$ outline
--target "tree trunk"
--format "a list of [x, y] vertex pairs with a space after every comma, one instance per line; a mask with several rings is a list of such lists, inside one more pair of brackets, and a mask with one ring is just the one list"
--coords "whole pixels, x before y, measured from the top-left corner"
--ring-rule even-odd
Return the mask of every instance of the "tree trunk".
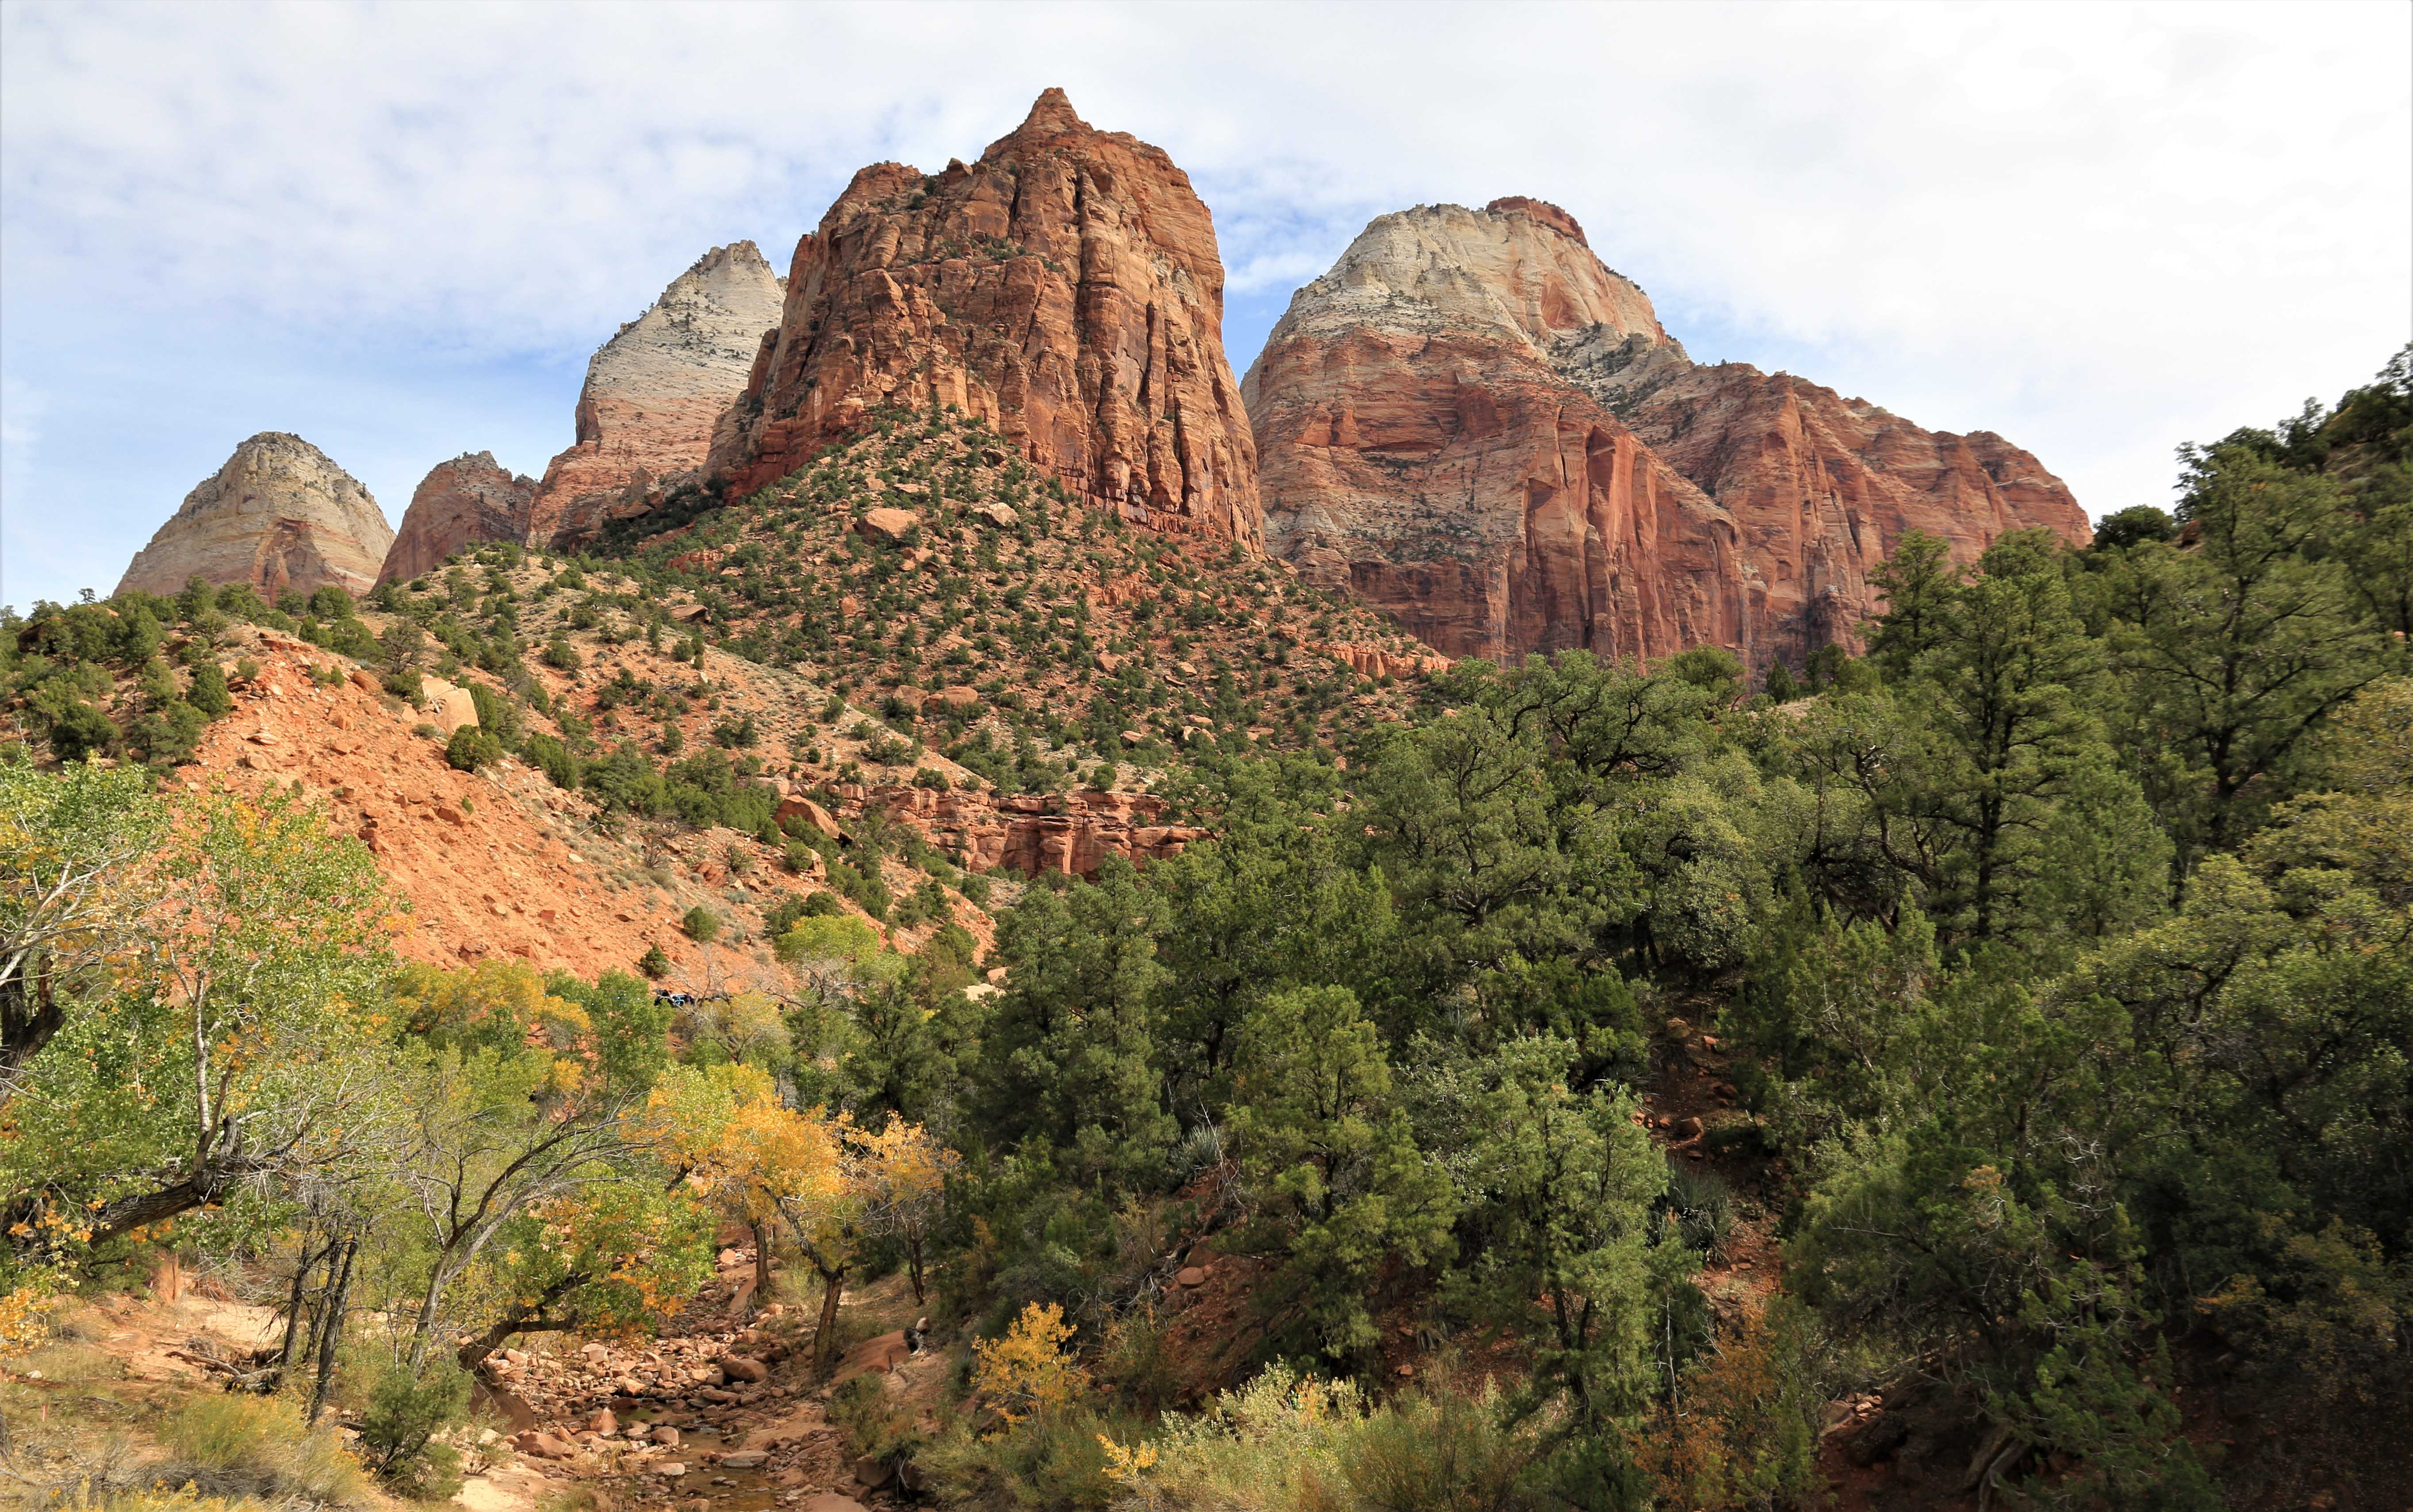
[[516, 1333], [526, 1331], [554, 1331], [577, 1327], [581, 1319], [577, 1313], [556, 1318], [546, 1311], [563, 1296], [585, 1284], [590, 1278], [585, 1272], [571, 1271], [555, 1281], [531, 1304], [513, 1304], [495, 1323], [459, 1348], [455, 1358], [465, 1371], [481, 1374], [485, 1359]]
[[909, 1276], [917, 1307], [925, 1303], [923, 1244], [919, 1236], [908, 1239]]
[[321, 1256], [311, 1253], [309, 1232], [306, 1227], [289, 1299], [288, 1320], [272, 1390], [281, 1388], [287, 1373], [293, 1367], [296, 1344], [300, 1334], [300, 1323], [307, 1290], [307, 1273]]
[[317, 1380], [306, 1421], [314, 1425], [325, 1405], [342, 1331], [349, 1282], [358, 1243], [357, 1235], [345, 1239], [340, 1275], [324, 1305], [327, 1320], [318, 1363]]
[[824, 1269], [820, 1272], [824, 1283], [824, 1293], [815, 1337], [814, 1356], [817, 1366], [826, 1368], [836, 1356], [836, 1326], [845, 1274], [843, 1269], [833, 1271]]
[[758, 1312], [766, 1302], [772, 1286], [772, 1246], [773, 1231], [770, 1225], [758, 1221], [748, 1220], [755, 1245], [755, 1285], [751, 1308]]
[[29, 978], [25, 969], [27, 962], [0, 984], [0, 1097], [14, 1090], [16, 1073], [53, 1038], [64, 1024], [65, 1012], [56, 1001], [47, 962]]
[[333, 1238], [318, 1257], [326, 1263], [326, 1274], [318, 1289], [319, 1300], [302, 1356], [304, 1367], [320, 1356], [326, 1331], [331, 1323], [327, 1303], [333, 1293], [342, 1257], [340, 1242]]
[[95, 1215], [88, 1244], [95, 1248], [133, 1228], [172, 1217], [215, 1201], [225, 1188], [259, 1168], [259, 1164], [239, 1158], [222, 1162], [215, 1160], [205, 1162], [196, 1174], [170, 1186], [109, 1202]]

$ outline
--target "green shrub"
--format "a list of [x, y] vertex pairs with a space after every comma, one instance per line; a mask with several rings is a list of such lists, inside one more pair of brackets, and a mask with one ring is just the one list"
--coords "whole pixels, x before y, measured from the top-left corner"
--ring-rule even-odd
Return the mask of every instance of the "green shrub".
[[765, 914], [765, 933], [775, 940], [792, 929], [800, 921], [807, 918], [844, 916], [845, 910], [835, 896], [825, 891], [815, 891], [810, 894], [786, 896]]
[[1671, 1163], [1669, 1189], [1662, 1200], [1665, 1209], [1677, 1219], [1681, 1244], [1713, 1258], [1720, 1251], [1732, 1223], [1736, 1205], [1726, 1183], [1714, 1173]]
[[556, 787], [573, 791], [580, 783], [580, 767], [576, 759], [559, 739], [544, 734], [532, 734], [526, 737], [523, 752], [529, 762], [539, 767]]
[[234, 707], [224, 671], [214, 659], [205, 657], [194, 664], [191, 674], [187, 701], [209, 719], [215, 719], [232, 712]]
[[942, 1501], [1024, 1512], [1098, 1512], [1125, 1504], [1125, 1492], [1106, 1476], [1106, 1440], [1128, 1444], [1141, 1437], [1138, 1421], [1105, 1417], [1082, 1405], [1020, 1424], [1009, 1431], [979, 1437], [961, 1428], [916, 1456], [916, 1461], [932, 1478]]
[[884, 1375], [866, 1374], [854, 1377], [832, 1391], [826, 1411], [827, 1419], [840, 1430], [853, 1454], [884, 1460], [910, 1457], [929, 1440], [918, 1427], [916, 1411], [886, 1388]]
[[99, 709], [79, 699], [68, 702], [51, 724], [50, 740], [54, 754], [63, 762], [80, 761], [93, 755], [105, 753], [119, 738], [118, 727]]
[[659, 979], [669, 971], [672, 962], [659, 943], [651, 943], [637, 964], [638, 971], [648, 979]]
[[201, 711], [179, 698], [132, 717], [122, 733], [130, 752], [147, 763], [157, 764], [177, 764], [191, 759], [208, 722]]
[[503, 754], [503, 747], [497, 738], [477, 724], [465, 723], [454, 730], [447, 742], [445, 754], [448, 763], [456, 770], [474, 771], [480, 766], [499, 759]]
[[397, 1490], [417, 1500], [448, 1500], [463, 1482], [458, 1452], [430, 1441], [437, 1430], [461, 1419], [468, 1399], [468, 1376], [441, 1356], [419, 1375], [398, 1363], [388, 1368], [376, 1384], [362, 1419], [361, 1441], [365, 1457], [382, 1479]]
[[564, 636], [555, 635], [547, 645], [541, 654], [541, 660], [549, 666], [560, 671], [576, 671], [584, 666], [584, 658]]
[[707, 908], [698, 905], [688, 911], [682, 920], [682, 930], [692, 940], [700, 943], [709, 943], [718, 937], [720, 922], [718, 916]]
[[482, 684], [471, 683], [469, 689], [479, 725], [507, 746], [516, 740], [519, 731], [518, 711], [507, 699]]

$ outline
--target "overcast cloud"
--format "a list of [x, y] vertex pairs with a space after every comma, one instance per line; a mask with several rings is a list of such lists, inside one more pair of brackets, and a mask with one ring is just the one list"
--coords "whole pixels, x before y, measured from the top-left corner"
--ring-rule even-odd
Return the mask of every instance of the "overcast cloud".
[[64, 6], [15, 0], [0, 9], [0, 602], [105, 591], [184, 494], [255, 431], [295, 430], [362, 479], [397, 521], [420, 475], [442, 458], [481, 449], [531, 474], [568, 441], [585, 356], [708, 245], [752, 238], [778, 267], [858, 166], [890, 156], [934, 170], [1011, 130], [1042, 86], [1061, 83], [1088, 120], [1165, 146], [1213, 208], [1231, 279], [1226, 346], [1244, 368], [1295, 287], [1324, 270], [1370, 215], [1415, 203], [1532, 194], [1571, 210], [1605, 259], [1643, 285], [1692, 354], [1795, 371], [1943, 430], [1996, 429], [2043, 457], [2094, 512], [2168, 499], [2171, 450], [2362, 382], [2413, 330], [2413, 7], [2394, 3], [2273, 6]]

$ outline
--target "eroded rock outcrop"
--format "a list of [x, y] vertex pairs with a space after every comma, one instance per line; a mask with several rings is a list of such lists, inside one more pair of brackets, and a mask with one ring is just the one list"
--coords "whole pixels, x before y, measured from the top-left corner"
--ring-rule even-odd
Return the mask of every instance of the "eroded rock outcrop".
[[247, 583], [272, 599], [289, 590], [307, 594], [330, 583], [358, 596], [372, 587], [393, 538], [392, 529], [368, 491], [312, 444], [294, 435], [270, 432], [245, 439], [215, 474], [196, 486], [146, 546], [137, 553], [115, 591], [174, 595], [195, 575], [215, 584]]
[[659, 502], [666, 490], [701, 469], [713, 445], [715, 426], [744, 389], [765, 332], [779, 324], [783, 294], [779, 279], [751, 241], [711, 249], [668, 287], [655, 304], [621, 330], [592, 357], [576, 411], [576, 443], [550, 463], [529, 512], [527, 536], [534, 544], [573, 546], [591, 539], [605, 521], [642, 512]]
[[1702, 643], [1732, 647], [1755, 668], [1854, 636], [1878, 603], [1866, 575], [1906, 528], [1941, 535], [1965, 561], [2007, 529], [2041, 525], [2082, 541], [2087, 519], [2065, 486], [2030, 455], [1991, 434], [1940, 435], [1800, 379], [1736, 364], [1695, 365], [1660, 324], [1644, 291], [1594, 257], [1575, 219], [1553, 205], [1510, 197], [1482, 210], [1429, 205], [1373, 221], [1328, 274], [1300, 290], [1244, 383], [1260, 452], [1269, 546], [1326, 586], [1348, 586], [1440, 651], [1500, 658], [1577, 646], [1646, 660]]
[[1174, 856], [1208, 834], [1203, 828], [1162, 823], [1166, 801], [1149, 793], [1088, 791], [1054, 795], [937, 793], [927, 789], [890, 786], [860, 791], [860, 800], [922, 830], [935, 843], [957, 854], [967, 867], [986, 872], [1003, 865], [1028, 875], [1054, 871], [1095, 880], [1106, 857], [1114, 854], [1139, 866]]
[[465, 454], [433, 467], [417, 487], [385, 558], [378, 581], [407, 581], [438, 567], [452, 555], [475, 542], [526, 540], [537, 486], [535, 481], [502, 467], [489, 452]]
[[1046, 91], [1023, 124], [968, 166], [957, 160], [934, 176], [895, 162], [865, 168], [796, 250], [778, 331], [764, 339], [744, 395], [714, 450], [711, 468], [741, 494], [787, 475], [885, 404], [953, 404], [993, 423], [1044, 474], [1059, 478], [1069, 492], [1151, 530], [1206, 533], [1255, 545], [1262, 530], [1252, 434], [1221, 342], [1223, 274], [1210, 215], [1183, 173], [1160, 148], [1084, 124], [1059, 90]]

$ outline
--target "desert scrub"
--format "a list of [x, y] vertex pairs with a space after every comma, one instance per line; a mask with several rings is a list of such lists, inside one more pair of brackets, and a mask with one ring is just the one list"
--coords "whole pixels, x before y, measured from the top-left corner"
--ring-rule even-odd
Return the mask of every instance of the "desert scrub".
[[169, 1455], [156, 1478], [165, 1485], [191, 1485], [200, 1495], [278, 1502], [291, 1500], [337, 1506], [365, 1506], [377, 1501], [368, 1475], [346, 1448], [333, 1423], [304, 1424], [300, 1404], [289, 1399], [227, 1394], [196, 1395], [163, 1422], [159, 1437]]

